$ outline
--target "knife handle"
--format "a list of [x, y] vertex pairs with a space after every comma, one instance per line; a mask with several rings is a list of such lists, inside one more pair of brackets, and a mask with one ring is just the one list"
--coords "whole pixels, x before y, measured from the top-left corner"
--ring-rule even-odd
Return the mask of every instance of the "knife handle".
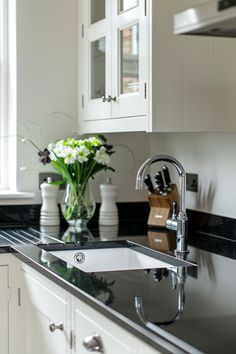
[[165, 184], [168, 188], [171, 184], [171, 181], [168, 167], [165, 165], [162, 167], [163, 176], [164, 175]]
[[157, 172], [154, 176], [154, 178], [156, 183], [156, 187], [159, 189], [160, 193], [163, 193], [164, 191], [164, 181], [160, 170], [159, 172]]
[[146, 184], [147, 188], [150, 193], [154, 193], [154, 189], [153, 184], [151, 178], [151, 177], [149, 174], [145, 176], [144, 179], [144, 183]]

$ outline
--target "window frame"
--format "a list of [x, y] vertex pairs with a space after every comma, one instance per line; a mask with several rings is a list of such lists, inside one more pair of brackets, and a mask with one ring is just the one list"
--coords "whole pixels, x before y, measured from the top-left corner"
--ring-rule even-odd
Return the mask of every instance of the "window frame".
[[0, 0], [0, 193], [4, 191], [17, 191], [17, 159], [16, 161], [17, 155], [16, 146], [17, 142], [16, 99], [16, 89], [17, 85], [16, 78], [16, 0]]

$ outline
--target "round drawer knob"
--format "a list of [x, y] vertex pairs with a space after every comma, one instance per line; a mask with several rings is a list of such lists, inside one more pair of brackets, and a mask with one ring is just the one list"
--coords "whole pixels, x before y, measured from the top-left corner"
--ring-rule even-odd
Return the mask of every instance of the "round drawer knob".
[[51, 322], [49, 325], [49, 329], [52, 333], [53, 332], [58, 329], [62, 331], [64, 330], [64, 327], [62, 323], [59, 323], [57, 326], [55, 323]]
[[98, 352], [102, 353], [104, 352], [102, 342], [100, 337], [99, 334], [96, 333], [90, 336], [86, 336], [83, 341], [83, 345], [88, 351], [93, 352]]

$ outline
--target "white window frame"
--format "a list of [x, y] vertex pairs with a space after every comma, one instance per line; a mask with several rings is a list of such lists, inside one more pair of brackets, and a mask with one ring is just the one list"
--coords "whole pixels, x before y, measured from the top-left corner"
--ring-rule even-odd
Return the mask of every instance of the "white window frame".
[[16, 145], [17, 139], [16, 126], [16, 75], [16, 4], [15, 0], [0, 0], [0, 193], [6, 191], [17, 191], [16, 154]]

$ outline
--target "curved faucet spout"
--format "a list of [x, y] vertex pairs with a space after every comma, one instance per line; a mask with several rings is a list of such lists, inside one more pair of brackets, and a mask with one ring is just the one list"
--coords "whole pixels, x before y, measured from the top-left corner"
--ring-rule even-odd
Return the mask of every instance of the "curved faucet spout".
[[167, 228], [172, 228], [173, 230], [173, 225], [177, 225], [176, 228], [177, 235], [176, 246], [176, 254], [180, 256], [184, 255], [187, 251], [186, 241], [187, 235], [186, 236], [187, 230], [187, 225], [186, 227], [187, 219], [185, 201], [186, 178], [186, 174], [184, 169], [180, 162], [174, 158], [170, 156], [166, 155], [155, 155], [155, 156], [148, 158], [140, 167], [137, 173], [136, 180], [136, 189], [142, 189], [143, 185], [144, 175], [145, 177], [146, 170], [150, 165], [156, 162], [167, 162], [173, 165], [176, 169], [179, 175], [180, 181], [180, 197], [179, 214], [177, 218], [174, 223], [172, 219], [167, 220]]
[[175, 166], [179, 175], [180, 179], [180, 205], [179, 207], [181, 211], [185, 213], [185, 194], [186, 178], [186, 174], [184, 169], [182, 165], [179, 161], [172, 157], [167, 155], [155, 155], [155, 156], [148, 158], [140, 167], [137, 173], [136, 182], [136, 189], [140, 189], [139, 190], [143, 188], [143, 181], [146, 170], [149, 166], [155, 162], [159, 162], [164, 161], [162, 162], [167, 162]]

